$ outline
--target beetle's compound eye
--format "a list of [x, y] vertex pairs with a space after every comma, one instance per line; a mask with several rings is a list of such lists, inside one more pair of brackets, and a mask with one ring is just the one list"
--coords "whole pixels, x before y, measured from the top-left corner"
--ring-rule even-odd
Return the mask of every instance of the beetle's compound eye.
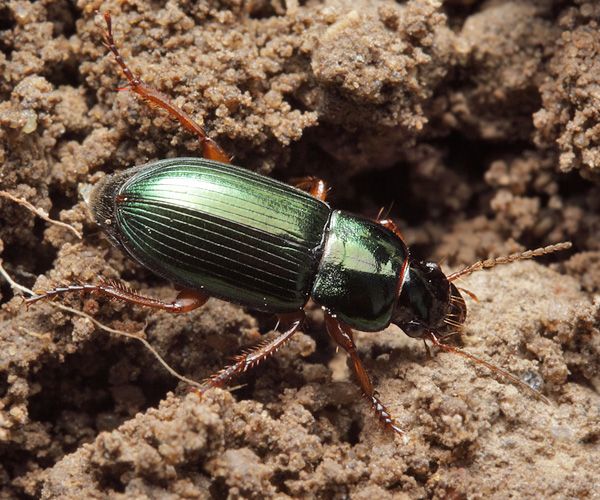
[[428, 329], [423, 325], [417, 321], [409, 321], [405, 323], [401, 326], [404, 333], [410, 337], [415, 338], [423, 338], [427, 336]]
[[397, 302], [393, 323], [399, 326], [408, 335], [412, 337], [423, 337], [431, 330], [437, 331], [443, 327], [445, 319], [450, 310], [451, 285], [436, 262], [417, 262], [411, 261], [406, 269], [400, 293]]

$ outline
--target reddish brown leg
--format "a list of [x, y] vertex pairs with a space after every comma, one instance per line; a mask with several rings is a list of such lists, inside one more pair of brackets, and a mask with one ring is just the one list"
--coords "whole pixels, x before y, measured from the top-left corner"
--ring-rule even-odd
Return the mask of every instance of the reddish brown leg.
[[142, 295], [137, 292], [114, 280], [106, 280], [100, 276], [100, 283], [96, 285], [84, 284], [59, 287], [46, 291], [39, 295], [31, 297], [25, 300], [26, 304], [29, 305], [43, 299], [53, 299], [60, 295], [77, 292], [95, 294], [101, 296], [106, 296], [126, 302], [146, 307], [166, 310], [173, 313], [178, 313], [187, 312], [197, 308], [205, 304], [209, 297], [208, 295], [186, 289], [181, 290], [173, 302], [168, 303], [149, 297]]
[[325, 201], [327, 192], [327, 188], [326, 184], [323, 180], [310, 176], [306, 177], [291, 179], [290, 184], [296, 187], [307, 192], [320, 200]]
[[427, 343], [425, 339], [423, 339], [423, 342], [426, 353], [426, 356], [428, 361], [432, 360], [432, 357], [431, 352]]
[[112, 29], [111, 13], [103, 14], [106, 22], [107, 28], [104, 34], [105, 40], [104, 45], [112, 52], [124, 75], [129, 80], [129, 86], [118, 90], [123, 90], [128, 89], [138, 94], [149, 101], [163, 108], [179, 121], [183, 125], [199, 136], [204, 157], [210, 159], [226, 163], [230, 163], [230, 159], [223, 149], [211, 138], [207, 134], [200, 125], [196, 122], [184, 111], [173, 103], [167, 96], [144, 84], [141, 80], [134, 76], [122, 57], [114, 41]]
[[304, 320], [304, 311], [299, 311], [298, 313], [277, 315], [283, 324], [288, 325], [288, 329], [272, 339], [259, 343], [246, 352], [234, 357], [234, 363], [213, 375], [205, 382], [201, 388], [191, 388], [201, 396], [209, 389], [226, 386], [233, 377], [246, 371], [256, 366], [265, 359], [280, 349], [300, 328]]
[[325, 313], [325, 319], [327, 330], [331, 336], [350, 356], [354, 364], [355, 372], [364, 397], [369, 401], [379, 420], [385, 427], [393, 430], [402, 436], [405, 432], [396, 424], [395, 420], [381, 402], [364, 366], [358, 355], [357, 350], [352, 337], [352, 329], [338, 320], [328, 313]]
[[387, 228], [393, 232], [404, 242], [404, 240], [402, 235], [397, 225], [393, 220], [389, 219], [382, 219], [377, 221], [378, 223]]

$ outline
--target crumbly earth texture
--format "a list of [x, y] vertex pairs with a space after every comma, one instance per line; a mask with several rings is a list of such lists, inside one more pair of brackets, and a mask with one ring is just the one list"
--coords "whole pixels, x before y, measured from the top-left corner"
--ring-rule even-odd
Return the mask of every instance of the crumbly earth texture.
[[[97, 232], [78, 190], [110, 173], [159, 158], [200, 155], [199, 141], [166, 115], [124, 90], [125, 80], [101, 41], [105, 22], [95, 11], [112, 13], [117, 44], [134, 72], [192, 114], [239, 164], [282, 180], [311, 174], [328, 181], [331, 205], [376, 217], [381, 209], [398, 223], [415, 257], [442, 261], [444, 269], [455, 270], [485, 258], [570, 239], [575, 248], [551, 258], [513, 264], [475, 273], [457, 284], [474, 293], [465, 327], [447, 341], [522, 378], [546, 396], [549, 405], [485, 368], [451, 353], [435, 353], [430, 360], [421, 344], [393, 326], [380, 333], [355, 333], [359, 351], [380, 395], [407, 434], [403, 438], [381, 428], [355, 386], [346, 359], [327, 339], [320, 310], [309, 308], [307, 324], [282, 351], [236, 382], [232, 391], [211, 390], [202, 400], [171, 376], [139, 342], [99, 329], [89, 320], [42, 302], [26, 308], [6, 280], [0, 281], [0, 499], [160, 498], [545, 499], [597, 498], [600, 487], [600, 185], [600, 7], [595, 2], [387, 0], [262, 0], [134, 1], [0, 0], [0, 188], [84, 232], [81, 240], [70, 230], [46, 222], [21, 205], [0, 194], [0, 257], [3, 268], [16, 281], [35, 290], [103, 277], [120, 279], [140, 291], [169, 301], [175, 290], [126, 258]], [[259, 334], [273, 335], [274, 319], [216, 300], [184, 316], [149, 311], [96, 297], [72, 295], [59, 301], [114, 329], [141, 332], [174, 369], [198, 381], [227, 364], [231, 356], [256, 342]]]

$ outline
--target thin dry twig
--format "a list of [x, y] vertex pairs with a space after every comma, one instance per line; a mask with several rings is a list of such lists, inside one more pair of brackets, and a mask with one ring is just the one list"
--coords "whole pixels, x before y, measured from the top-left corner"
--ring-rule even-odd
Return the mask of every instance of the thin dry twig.
[[64, 222], [55, 220], [50, 218], [46, 211], [41, 208], [36, 207], [26, 200], [15, 196], [5, 191], [0, 190], [0, 195], [24, 206], [29, 210], [44, 220], [50, 223], [66, 228], [74, 233], [78, 239], [82, 239], [81, 233], [72, 226]]

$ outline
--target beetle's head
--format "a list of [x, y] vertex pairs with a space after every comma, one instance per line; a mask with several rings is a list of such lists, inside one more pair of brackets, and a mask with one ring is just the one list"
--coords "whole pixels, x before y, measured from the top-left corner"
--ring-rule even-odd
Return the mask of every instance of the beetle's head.
[[400, 293], [397, 300], [394, 318], [392, 322], [401, 328], [407, 335], [417, 338], [424, 338], [431, 332], [442, 333], [450, 327], [457, 327], [463, 324], [466, 318], [467, 310], [465, 302], [455, 285], [450, 282], [437, 263], [433, 262], [419, 262], [410, 260], [405, 271]]

